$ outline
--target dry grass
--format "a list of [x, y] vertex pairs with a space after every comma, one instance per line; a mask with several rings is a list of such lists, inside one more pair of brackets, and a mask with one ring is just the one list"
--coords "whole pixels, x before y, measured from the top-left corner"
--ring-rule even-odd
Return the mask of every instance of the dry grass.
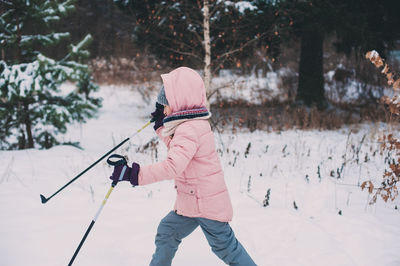
[[383, 105], [377, 103], [366, 106], [339, 106], [332, 107], [326, 110], [320, 110], [316, 108], [310, 108], [302, 106], [298, 106], [288, 103], [268, 103], [264, 105], [251, 105], [237, 101], [230, 103], [221, 103], [217, 105], [212, 105], [211, 110], [213, 114], [212, 119], [212, 123], [215, 128], [220, 131], [231, 130], [234, 132], [239, 129], [246, 128], [251, 131], [257, 130], [278, 131], [293, 129], [307, 129], [330, 130], [338, 129], [346, 125], [354, 125], [366, 122], [388, 122], [391, 117]]
[[90, 61], [89, 63], [95, 82], [99, 84], [138, 84], [156, 80], [156, 81], [160, 81], [160, 73], [161, 75], [160, 66], [155, 59], [150, 56], [146, 59], [138, 58], [130, 58], [112, 57], [107, 59], [105, 58], [97, 58]]

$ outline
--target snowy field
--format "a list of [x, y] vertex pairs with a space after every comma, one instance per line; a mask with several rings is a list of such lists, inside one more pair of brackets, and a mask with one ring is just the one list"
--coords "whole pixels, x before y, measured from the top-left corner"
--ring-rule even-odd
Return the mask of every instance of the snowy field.
[[[376, 205], [367, 205], [371, 197], [356, 185], [371, 178], [377, 185], [385, 168], [384, 155], [380, 155], [376, 136], [386, 125], [363, 125], [356, 129], [345, 129], [337, 131], [290, 131], [278, 133], [259, 132], [215, 135], [234, 209], [234, 217], [231, 225], [239, 239], [258, 265], [301, 266], [323, 265], [328, 266], [396, 266], [400, 265], [400, 213], [395, 207], [399, 201], [384, 204], [380, 198]], [[144, 100], [139, 92], [117, 87], [103, 86], [99, 93], [105, 101], [97, 119], [90, 120], [87, 124], [71, 126], [63, 141], [80, 141], [84, 151], [67, 145], [45, 150], [0, 151], [0, 265], [45, 266], [67, 265], [109, 188], [112, 169], [102, 162], [44, 205], [40, 201], [40, 193], [48, 197], [111, 148], [132, 134], [149, 120], [149, 114], [153, 110], [155, 94], [150, 102]], [[112, 265], [148, 265], [155, 248], [154, 239], [158, 223], [173, 207], [175, 196], [172, 180], [133, 189], [127, 182], [117, 185], [73, 265], [99, 266]], [[211, 251], [201, 230], [197, 230], [183, 241], [172, 265], [183, 266], [224, 265]], [[153, 128], [149, 127], [117, 151], [142, 165], [165, 158], [166, 148], [155, 139]], [[269, 189], [269, 206], [263, 208], [263, 201]]]

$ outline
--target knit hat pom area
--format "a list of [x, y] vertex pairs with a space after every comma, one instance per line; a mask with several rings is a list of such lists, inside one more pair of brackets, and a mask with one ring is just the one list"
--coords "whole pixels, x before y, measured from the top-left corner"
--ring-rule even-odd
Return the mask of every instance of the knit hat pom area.
[[169, 105], [168, 102], [167, 98], [166, 97], [164, 86], [162, 86], [159, 93], [157, 97], [157, 102], [160, 104], [165, 105], [163, 106]]

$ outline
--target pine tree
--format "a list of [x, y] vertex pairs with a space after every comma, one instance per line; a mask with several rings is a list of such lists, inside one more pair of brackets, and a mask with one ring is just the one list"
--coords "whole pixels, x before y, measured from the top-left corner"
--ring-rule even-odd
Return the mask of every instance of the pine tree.
[[323, 51], [323, 44], [326, 37], [333, 33], [337, 24], [340, 19], [340, 14], [344, 9], [341, 3], [330, 0], [307, 0], [303, 1], [293, 0], [281, 0], [277, 2], [277, 15], [279, 23], [278, 25], [279, 31], [283, 38], [300, 40], [300, 47], [299, 74], [296, 101], [308, 106], [315, 105], [319, 108], [324, 108], [326, 105], [326, 100], [324, 94]]
[[[56, 136], [60, 133], [65, 133], [67, 124], [74, 122], [84, 122], [89, 118], [94, 116], [97, 110], [101, 105], [101, 99], [92, 97], [91, 92], [96, 91], [97, 87], [93, 82], [88, 66], [82, 62], [90, 55], [86, 49], [92, 38], [88, 35], [76, 45], [70, 45], [64, 57], [55, 59], [47, 57], [45, 53], [62, 42], [68, 39], [70, 33], [61, 33], [53, 32], [51, 26], [74, 9], [73, 0], [14, 0], [12, 1], [1, 1], [0, 32], [0, 46], [2, 57], [0, 63], [0, 129], [0, 148], [14, 149], [35, 148], [33, 147], [49, 148], [58, 143]], [[69, 91], [61, 90], [60, 85], [66, 81], [75, 82], [76, 89]]]

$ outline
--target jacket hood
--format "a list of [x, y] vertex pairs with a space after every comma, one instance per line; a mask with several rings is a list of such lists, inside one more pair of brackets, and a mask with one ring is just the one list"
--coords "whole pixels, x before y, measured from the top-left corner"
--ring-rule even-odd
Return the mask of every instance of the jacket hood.
[[162, 74], [161, 76], [165, 90], [166, 97], [172, 112], [192, 109], [206, 106], [206, 93], [204, 83], [202, 79], [198, 73], [194, 70], [190, 68], [186, 67], [180, 67], [166, 74]]

